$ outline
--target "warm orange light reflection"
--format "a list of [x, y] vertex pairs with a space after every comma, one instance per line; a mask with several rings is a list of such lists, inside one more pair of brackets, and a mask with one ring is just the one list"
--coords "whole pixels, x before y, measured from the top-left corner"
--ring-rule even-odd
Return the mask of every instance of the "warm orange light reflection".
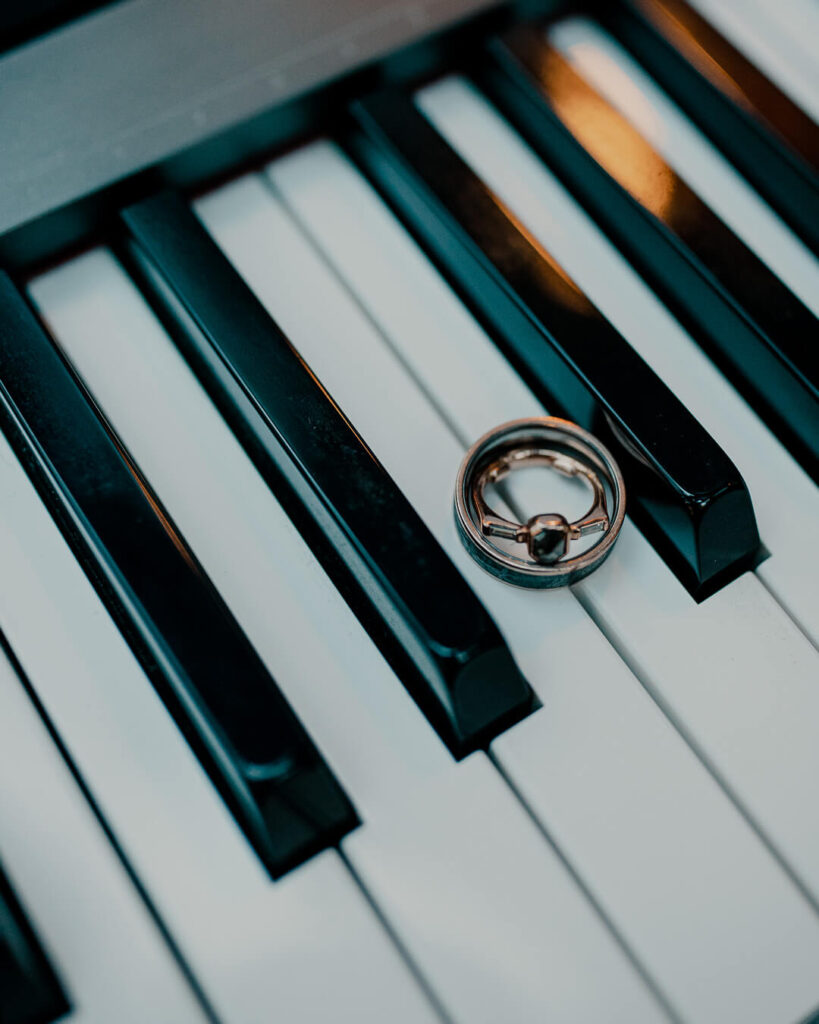
[[122, 444], [117, 436], [109, 429], [109, 436], [134, 479], [146, 498], [165, 531], [177, 550], [183, 557], [188, 565], [197, 571], [201, 571], [193, 559], [189, 550], [145, 481], [126, 448]]
[[639, 202], [662, 220], [668, 219], [674, 198], [676, 175], [631, 124], [615, 110], [580, 77], [558, 51], [548, 44], [538, 49], [537, 75], [553, 109], [573, 135], [606, 171]]
[[[545, 248], [526, 226], [500, 198], [493, 194], [493, 200], [518, 231], [537, 252], [545, 265], [539, 283], [542, 289], [554, 300], [566, 308], [583, 315], [596, 314], [596, 310], [584, 293], [565, 270]], [[547, 267], [554, 273], [549, 273]]]
[[749, 111], [753, 111], [753, 103], [743, 87], [739, 76], [735, 77], [730, 71], [739, 54], [702, 18], [686, 3], [681, 3], [674, 0], [638, 0], [636, 5], [664, 36], [707, 78], [734, 101]]
[[707, 79], [730, 99], [747, 112], [763, 121], [815, 168], [819, 168], [819, 130], [814, 122], [712, 25], [684, 0], [635, 0], [636, 6], [663, 36]]

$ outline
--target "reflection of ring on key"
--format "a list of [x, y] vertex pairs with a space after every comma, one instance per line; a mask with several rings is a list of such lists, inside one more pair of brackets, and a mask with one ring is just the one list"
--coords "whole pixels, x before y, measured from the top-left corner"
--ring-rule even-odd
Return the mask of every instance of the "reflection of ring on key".
[[[485, 435], [467, 453], [458, 476], [455, 498], [456, 521], [467, 549], [484, 568], [510, 583], [528, 587], [555, 587], [578, 581], [598, 567], [610, 552], [624, 519], [625, 491], [622, 476], [610, 453], [595, 437], [573, 423], [551, 416], [508, 422]], [[562, 474], [583, 479], [590, 485], [594, 499], [586, 515], [571, 523], [560, 513], [537, 514], [522, 524], [499, 515], [488, 504], [484, 495], [486, 487], [497, 484], [513, 470], [536, 465], [544, 466]], [[596, 532], [603, 536], [594, 546], [569, 559], [571, 542]], [[522, 559], [490, 543], [492, 537], [524, 545], [530, 558]]]

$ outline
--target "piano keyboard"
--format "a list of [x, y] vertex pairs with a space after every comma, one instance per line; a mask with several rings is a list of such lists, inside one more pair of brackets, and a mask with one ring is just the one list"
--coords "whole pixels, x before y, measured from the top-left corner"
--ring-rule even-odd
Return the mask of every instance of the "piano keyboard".
[[[819, 66], [808, 40], [819, 38], [819, 12], [808, 0], [628, 0], [512, 25], [435, 79], [361, 92], [333, 128], [195, 193], [155, 192], [120, 209], [93, 245], [29, 276], [0, 274], [0, 1024], [314, 1024], [329, 1021], [381, 1024], [655, 1024], [804, 1024], [819, 1020], [819, 549], [819, 366]], [[547, 413], [568, 416], [606, 439], [626, 472], [630, 514], [607, 564], [570, 590], [519, 591], [482, 572], [461, 545], [451, 510], [455, 475], [468, 446], [497, 423]], [[502, 499], [527, 513], [579, 502], [571, 483], [519, 474]]]

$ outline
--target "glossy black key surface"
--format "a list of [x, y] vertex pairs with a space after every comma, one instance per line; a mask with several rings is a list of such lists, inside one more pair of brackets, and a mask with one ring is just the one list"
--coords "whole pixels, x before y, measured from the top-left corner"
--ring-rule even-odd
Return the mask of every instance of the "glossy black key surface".
[[727, 456], [519, 221], [450, 147], [407, 97], [386, 91], [355, 105], [349, 147], [460, 293], [493, 334], [498, 344], [550, 411], [568, 417], [600, 436], [612, 449], [626, 476], [629, 512], [691, 592], [700, 599], [749, 566], [755, 558], [759, 542], [752, 505], [743, 480]]
[[269, 871], [275, 877], [332, 843], [357, 824], [354, 810], [257, 655], [120, 444], [93, 409], [77, 381], [8, 278], [0, 274], [0, 424], [40, 494], [164, 700]]
[[819, 126], [749, 59], [730, 43], [706, 17], [685, 0], [633, 0], [633, 7], [655, 26], [720, 92], [769, 128], [815, 171], [819, 171]]
[[[396, 485], [189, 208], [178, 198], [167, 193], [132, 207], [123, 214], [130, 267], [182, 351], [267, 482], [342, 593], [395, 666], [404, 683], [457, 757], [464, 755], [531, 710], [533, 697], [493, 622]], [[362, 387], [378, 385], [363, 378]]]
[[819, 320], [686, 184], [620, 112], [589, 84], [535, 27], [519, 27], [491, 45], [491, 57], [476, 74], [479, 82], [537, 153], [578, 198], [666, 304], [786, 444], [808, 472], [819, 478]]
[[760, 86], [760, 72], [751, 78], [749, 71], [753, 66], [745, 60], [700, 16], [680, 0], [620, 0], [595, 6], [603, 25], [623, 44], [815, 253], [819, 256], [819, 172], [814, 162], [819, 149], [816, 126], [807, 117], [794, 118], [794, 104], [769, 83], [767, 91]]
[[58, 981], [13, 891], [8, 878], [0, 864], [0, 1024], [48, 1024], [61, 1018], [69, 1012], [69, 1005]]

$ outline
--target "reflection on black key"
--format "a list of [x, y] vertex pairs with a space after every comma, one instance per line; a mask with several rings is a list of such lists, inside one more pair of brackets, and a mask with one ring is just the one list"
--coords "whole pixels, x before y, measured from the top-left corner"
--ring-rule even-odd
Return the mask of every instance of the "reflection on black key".
[[[173, 195], [163, 195], [131, 207], [123, 216], [130, 267], [193, 368], [260, 471], [343, 594], [395, 666], [406, 685], [456, 756], [465, 754], [531, 710], [533, 698], [496, 627], [416, 513], [189, 208]], [[363, 379], [361, 387], [378, 385]]]
[[715, 26], [685, 0], [636, 0], [634, 6], [648, 20], [726, 97], [764, 124], [776, 134], [807, 164], [815, 171], [819, 171], [819, 126], [770, 79], [722, 35]]
[[0, 425], [146, 670], [269, 871], [276, 877], [341, 837], [357, 824], [353, 809], [243, 633], [117, 441], [96, 414], [81, 387], [6, 276], [0, 274]]
[[814, 252], [819, 256], [819, 128], [726, 41], [708, 22], [681, 0], [623, 0], [619, 3], [598, 5], [601, 22], [642, 64]]
[[69, 1006], [58, 982], [0, 864], [0, 1023], [5, 1024], [49, 1024], [68, 1012]]
[[585, 206], [663, 300], [814, 477], [819, 477], [819, 322], [768, 267], [712, 212], [622, 115], [602, 97], [536, 29], [521, 27], [491, 45], [492, 59], [477, 73], [480, 82], [533, 148]]
[[396, 93], [380, 93], [352, 108], [357, 127], [350, 137], [350, 148], [472, 307], [493, 332], [499, 344], [546, 406], [597, 433], [614, 451], [626, 475], [631, 514], [691, 592], [699, 599], [750, 565], [757, 551], [758, 536], [751, 502], [741, 476], [726, 455], [528, 231], [446, 143], [410, 100]]

